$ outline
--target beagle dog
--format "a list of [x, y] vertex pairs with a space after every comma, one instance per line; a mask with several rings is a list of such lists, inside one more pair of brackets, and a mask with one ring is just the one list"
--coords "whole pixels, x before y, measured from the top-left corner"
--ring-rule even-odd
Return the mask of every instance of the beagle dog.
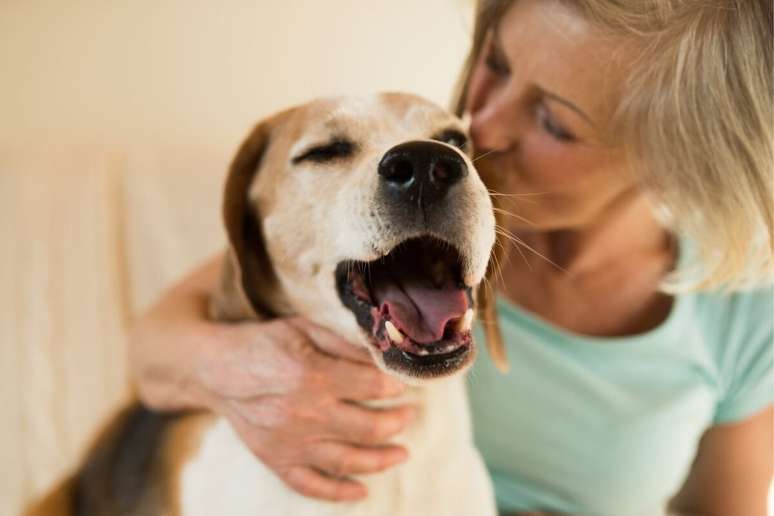
[[421, 97], [392, 93], [366, 98], [321, 99], [281, 112], [258, 124], [240, 147], [229, 169], [222, 211], [229, 242], [220, 288], [211, 297], [211, 316], [225, 321], [302, 315], [367, 349], [378, 368], [407, 382], [419, 416], [396, 441], [410, 448], [410, 460], [386, 472], [362, 477], [370, 493], [365, 500], [352, 503], [318, 501], [293, 492], [247, 449], [226, 420], [210, 413], [155, 413], [138, 405], [128, 408], [105, 430], [78, 471], [28, 514], [84, 516], [230, 516], [285, 515], [484, 516], [497, 514], [486, 470], [473, 444], [462, 372], [472, 363], [477, 350], [471, 334], [476, 289], [484, 277], [495, 239], [495, 221], [489, 195], [465, 151], [469, 147], [461, 121]]

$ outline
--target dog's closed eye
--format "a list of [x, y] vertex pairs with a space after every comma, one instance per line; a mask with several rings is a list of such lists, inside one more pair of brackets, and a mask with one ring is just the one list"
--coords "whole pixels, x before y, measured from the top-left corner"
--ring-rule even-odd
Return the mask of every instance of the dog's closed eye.
[[295, 164], [307, 161], [317, 163], [322, 163], [352, 156], [355, 151], [355, 144], [349, 140], [341, 139], [337, 139], [321, 145], [315, 145], [307, 149], [302, 152], [291, 161]]

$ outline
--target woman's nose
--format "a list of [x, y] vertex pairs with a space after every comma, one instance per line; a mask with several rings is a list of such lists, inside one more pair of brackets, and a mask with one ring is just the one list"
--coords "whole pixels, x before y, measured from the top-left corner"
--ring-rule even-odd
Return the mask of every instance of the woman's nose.
[[470, 134], [477, 151], [482, 152], [508, 149], [517, 143], [518, 139], [519, 128], [522, 124], [515, 101], [510, 101], [502, 95], [495, 98], [491, 97], [471, 112]]

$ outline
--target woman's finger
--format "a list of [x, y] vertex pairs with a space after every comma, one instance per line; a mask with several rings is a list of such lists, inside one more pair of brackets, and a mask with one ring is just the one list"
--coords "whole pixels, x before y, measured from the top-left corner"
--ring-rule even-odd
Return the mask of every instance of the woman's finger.
[[408, 456], [407, 450], [400, 446], [359, 447], [339, 442], [329, 441], [322, 441], [309, 450], [307, 456], [309, 463], [317, 469], [335, 477], [346, 477], [351, 475], [377, 473], [406, 460]]
[[382, 372], [374, 366], [351, 362], [347, 360], [337, 359], [325, 359], [323, 366], [323, 374], [319, 376], [321, 382], [325, 383], [325, 389], [338, 398], [355, 401], [372, 400], [386, 398], [395, 398], [405, 393], [407, 389], [406, 385], [397, 379]]
[[329, 411], [328, 427], [326, 430], [332, 434], [333, 439], [359, 445], [372, 445], [385, 444], [393, 437], [405, 429], [415, 416], [414, 407], [408, 406], [386, 409], [373, 409], [346, 402], [341, 402]]
[[294, 317], [287, 320], [294, 328], [306, 334], [319, 350], [334, 357], [341, 358], [366, 364], [373, 364], [370, 354], [365, 348], [356, 344], [347, 341], [335, 333], [326, 328], [322, 327], [307, 319], [299, 317]]
[[293, 489], [306, 496], [331, 501], [353, 501], [361, 499], [367, 495], [367, 491], [364, 485], [351, 479], [334, 478], [306, 466], [293, 466], [280, 473], [280, 477]]

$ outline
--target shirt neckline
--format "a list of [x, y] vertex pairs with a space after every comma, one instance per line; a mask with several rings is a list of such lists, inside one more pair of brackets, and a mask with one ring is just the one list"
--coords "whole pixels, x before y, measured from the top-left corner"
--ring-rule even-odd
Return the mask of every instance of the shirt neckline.
[[670, 334], [681, 319], [683, 314], [689, 307], [692, 295], [686, 293], [675, 295], [671, 308], [666, 318], [658, 325], [642, 333], [622, 336], [594, 336], [577, 333], [564, 329], [521, 307], [501, 296], [497, 298], [498, 313], [506, 319], [517, 323], [518, 325], [550, 335], [563, 341], [569, 341], [608, 346], [612, 348], [627, 344], [649, 341]]
[[[691, 293], [678, 293], [673, 296], [672, 306], [665, 319], [658, 325], [644, 332], [622, 336], [595, 336], [572, 332], [561, 327], [522, 307], [502, 296], [498, 296], [496, 301], [498, 313], [522, 326], [548, 334], [563, 341], [571, 341], [615, 348], [642, 342], [649, 342], [672, 332], [692, 304], [695, 296]], [[684, 267], [693, 251], [691, 243], [684, 238], [677, 238], [677, 249], [676, 270]]]

